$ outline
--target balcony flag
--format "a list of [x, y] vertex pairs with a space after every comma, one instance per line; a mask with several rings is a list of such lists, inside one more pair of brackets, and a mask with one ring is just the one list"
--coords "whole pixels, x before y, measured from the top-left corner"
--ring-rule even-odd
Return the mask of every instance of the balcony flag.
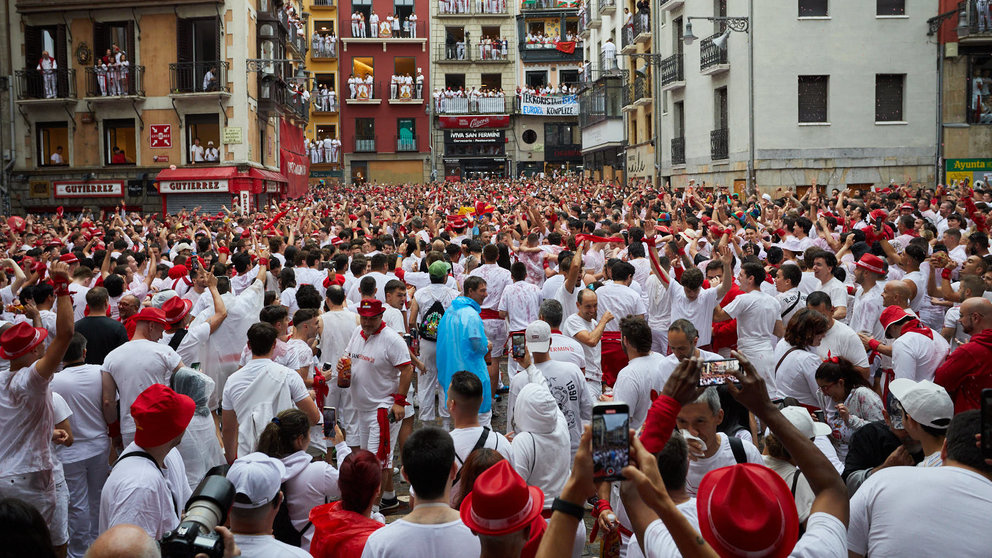
[[576, 41], [559, 41], [555, 43], [556, 49], [564, 53], [569, 54], [574, 54], [576, 45]]

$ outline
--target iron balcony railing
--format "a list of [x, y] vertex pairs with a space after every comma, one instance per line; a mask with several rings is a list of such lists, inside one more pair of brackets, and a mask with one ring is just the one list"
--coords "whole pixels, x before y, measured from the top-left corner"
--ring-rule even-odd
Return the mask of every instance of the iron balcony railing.
[[311, 5], [321, 7], [332, 7], [336, 5], [336, 0], [312, 0]]
[[671, 157], [673, 165], [681, 165], [685, 164], [685, 137], [676, 137], [671, 139]]
[[66, 68], [61, 68], [52, 70], [44, 70], [30, 69], [20, 70], [15, 73], [17, 84], [17, 97], [22, 100], [33, 99], [69, 99], [76, 98], [75, 81], [75, 70]]
[[664, 86], [679, 82], [684, 82], [684, 66], [683, 53], [680, 51], [662, 60], [661, 65], [661, 78], [662, 86]]
[[227, 79], [228, 62], [224, 61], [202, 61], [200, 62], [182, 62], [170, 64], [170, 90], [173, 94], [186, 93], [213, 92], [230, 92]]
[[645, 99], [650, 99], [651, 97], [650, 84], [647, 77], [639, 76], [633, 80], [633, 101], [636, 102]]
[[711, 158], [714, 160], [723, 160], [728, 159], [729, 149], [729, 130], [725, 128], [711, 131]]
[[335, 37], [328, 42], [327, 35], [318, 35], [314, 34], [311, 43], [311, 57], [315, 59], [334, 59], [338, 58], [337, 38]]
[[635, 38], [643, 34], [651, 34], [651, 30], [649, 13], [638, 12], [633, 16], [634, 32]]
[[425, 38], [425, 21], [401, 22], [398, 30], [394, 30], [390, 25], [383, 25], [386, 23], [385, 16], [381, 16], [376, 29], [372, 29], [368, 20], [358, 24], [354, 23], [342, 24], [340, 29], [342, 38], [379, 39], [396, 39]]
[[618, 56], [614, 53], [611, 57], [602, 51], [599, 52], [599, 69], [601, 74], [615, 73], [619, 72], [617, 57]]
[[625, 24], [622, 28], [621, 37], [621, 48], [625, 50], [628, 46], [632, 46], [636, 43], [634, 39], [635, 35], [634, 29], [632, 25], [629, 26]]
[[368, 153], [376, 152], [376, 140], [374, 136], [354, 136], [355, 146], [355, 152]]
[[478, 15], [485, 16], [489, 15], [496, 16], [504, 16], [509, 15], [508, 4], [508, 0], [466, 0], [465, 2], [440, 0], [438, 6], [438, 10], [437, 14], [440, 16], [455, 16]]
[[380, 99], [381, 91], [381, 83], [377, 82], [368, 82], [361, 79], [358, 83], [348, 84], [349, 90], [348, 89], [349, 99], [356, 101], [367, 101]]
[[513, 111], [513, 99], [506, 97], [456, 97], [448, 98], [443, 96], [435, 101], [434, 111], [438, 114], [448, 115], [469, 114], [507, 114]]
[[704, 39], [700, 43], [700, 70], [702, 71], [715, 66], [728, 64], [728, 44], [725, 43], [723, 49], [714, 44], [713, 40], [720, 36], [723, 32], [718, 32]]
[[471, 54], [470, 50], [463, 40], [454, 42], [456, 43], [439, 45], [435, 46], [435, 61], [443, 63], [465, 63], [471, 61]]
[[599, 0], [599, 9], [600, 13], [610, 14], [616, 12], [616, 0]]
[[505, 38], [500, 40], [483, 41], [471, 46], [470, 57], [474, 62], [493, 63], [505, 63], [513, 61], [512, 50], [509, 43]]
[[400, 136], [395, 136], [396, 144], [396, 152], [418, 152], [416, 135], [408, 137]]
[[97, 67], [85, 67], [87, 89], [86, 93], [87, 97], [111, 97], [134, 96], [144, 96], [143, 82], [144, 66], [101, 66]]
[[[418, 87], [414, 78], [411, 83], [406, 83], [404, 78], [401, 82], [394, 82], [391, 80], [387, 82], [389, 85], [389, 99], [407, 101], [422, 99], [423, 90], [422, 83], [418, 92]], [[404, 75], [399, 77], [405, 78]]]

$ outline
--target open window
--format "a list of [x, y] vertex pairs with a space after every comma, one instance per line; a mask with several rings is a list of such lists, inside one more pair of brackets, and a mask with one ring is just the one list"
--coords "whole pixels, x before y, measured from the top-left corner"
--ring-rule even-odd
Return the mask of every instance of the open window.
[[56, 166], [69, 164], [69, 145], [68, 124], [64, 122], [40, 122], [35, 125], [37, 137], [37, 156], [38, 166]]
[[220, 119], [218, 113], [192, 114], [186, 116], [186, 147], [187, 163], [192, 164], [200, 164], [207, 161], [207, 149], [211, 147], [220, 151]]
[[481, 74], [481, 87], [483, 91], [498, 91], [502, 89], [502, 74], [498, 73], [494, 73], [490, 74]]
[[134, 119], [103, 120], [104, 138], [104, 165], [134, 165], [136, 161], [136, 135]]
[[454, 74], [450, 73], [444, 75], [445, 81], [445, 90], [449, 89], [453, 91], [456, 91], [465, 87], [465, 74]]
[[[26, 26], [24, 31], [25, 73], [25, 82], [22, 94], [29, 98], [40, 99], [45, 98], [68, 97], [70, 90], [69, 70], [71, 65], [68, 56], [68, 49], [65, 25], [52, 25], [48, 26]], [[51, 63], [42, 63], [42, 57], [45, 52], [55, 63], [55, 70], [49, 69], [47, 74], [38, 68]]]
[[126, 55], [131, 64], [136, 64], [136, 50], [134, 26], [134, 21], [123, 21], [119, 22], [94, 22], [94, 34], [93, 38], [94, 52], [94, 59], [106, 57], [113, 61], [118, 53]]
[[218, 17], [186, 18], [177, 19], [177, 62], [174, 74], [173, 89], [182, 92], [214, 91], [226, 89], [226, 75], [221, 55], [220, 22]]

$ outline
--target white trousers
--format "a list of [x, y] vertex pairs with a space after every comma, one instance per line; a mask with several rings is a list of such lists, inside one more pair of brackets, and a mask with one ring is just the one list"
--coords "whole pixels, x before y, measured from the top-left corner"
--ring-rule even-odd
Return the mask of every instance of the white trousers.
[[69, 494], [68, 522], [69, 526], [69, 539], [68, 556], [75, 558], [82, 558], [86, 551], [98, 535], [100, 501], [102, 489], [109, 474], [109, 469], [106, 453], [100, 453], [90, 458], [72, 463], [64, 463], [63, 467]]

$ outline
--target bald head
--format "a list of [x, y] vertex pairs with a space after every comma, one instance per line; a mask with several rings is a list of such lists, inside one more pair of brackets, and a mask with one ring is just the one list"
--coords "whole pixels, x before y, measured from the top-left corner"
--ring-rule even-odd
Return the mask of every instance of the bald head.
[[134, 525], [120, 524], [109, 529], [97, 538], [86, 553], [84, 558], [162, 558], [157, 543], [141, 528]]
[[908, 286], [902, 281], [888, 281], [885, 285], [882, 295], [883, 303], [887, 306], [895, 305], [905, 309], [909, 307], [911, 292]]
[[964, 300], [960, 308], [961, 321], [964, 331], [970, 335], [974, 335], [988, 329], [992, 329], [992, 302], [983, 297], [975, 297]]

